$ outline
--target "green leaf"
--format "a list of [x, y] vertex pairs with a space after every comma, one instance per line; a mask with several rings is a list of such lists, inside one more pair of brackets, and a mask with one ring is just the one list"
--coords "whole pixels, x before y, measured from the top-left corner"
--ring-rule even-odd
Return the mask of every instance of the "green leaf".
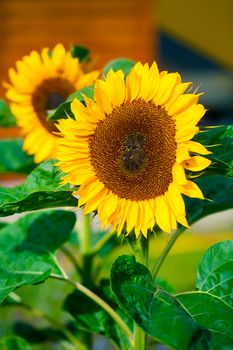
[[112, 69], [114, 71], [123, 70], [124, 75], [126, 78], [128, 74], [135, 64], [135, 61], [125, 58], [120, 58], [111, 61], [104, 67], [103, 72], [103, 77], [106, 77], [107, 73]]
[[52, 272], [61, 275], [61, 270], [55, 256], [55, 251], [65, 242], [69, 239], [70, 233], [75, 223], [75, 214], [64, 210], [57, 210], [30, 214], [9, 225], [1, 230], [0, 241], [0, 301], [3, 301], [9, 293], [22, 286], [39, 283], [47, 279]]
[[85, 47], [79, 45], [75, 45], [71, 47], [71, 53], [72, 57], [77, 58], [78, 58], [81, 63], [89, 61], [90, 57], [90, 50]]
[[22, 173], [27, 174], [31, 172], [35, 167], [36, 166], [33, 161], [33, 157], [28, 155], [24, 152], [22, 148], [23, 144], [23, 140], [19, 139], [3, 139], [1, 140], [0, 141], [0, 155], [1, 153], [0, 162], [0, 173]]
[[196, 322], [203, 327], [208, 329], [212, 331], [212, 332], [216, 332], [224, 336], [228, 336], [233, 338], [233, 324], [232, 320], [233, 314], [233, 309], [219, 298], [215, 296], [205, 292], [190, 292], [182, 294], [177, 295], [176, 297], [184, 308], [185, 308]]
[[64, 103], [60, 104], [58, 108], [52, 113], [51, 112], [48, 118], [51, 122], [54, 122], [60, 119], [66, 119], [68, 116], [74, 119], [74, 116], [71, 110], [71, 102], [72, 102], [74, 98], [76, 98], [82, 102], [84, 103], [84, 98], [82, 94], [86, 95], [89, 98], [93, 99], [94, 97], [94, 85], [89, 85], [91, 86], [86, 87], [71, 94]]
[[158, 340], [176, 350], [187, 350], [189, 349], [204, 350], [208, 344], [210, 332], [199, 326], [173, 296], [160, 288], [156, 288], [153, 283], [151, 275], [146, 267], [136, 262], [134, 256], [121, 256], [114, 263], [111, 270], [111, 282], [113, 291], [116, 295], [120, 303], [131, 317], [150, 335]]
[[38, 209], [65, 206], [77, 206], [77, 199], [72, 196], [72, 189], [67, 185], [60, 185], [62, 174], [58, 168], [54, 166], [55, 160], [51, 160], [42, 163], [34, 170], [22, 184], [11, 188], [0, 187], [0, 216], [6, 216], [14, 214]]
[[93, 84], [89, 86], [79, 90], [71, 94], [67, 99], [67, 101], [73, 101], [74, 98], [76, 98], [81, 101], [84, 102], [84, 100], [83, 95], [84, 95], [89, 98], [92, 99], [94, 98], [94, 84]]
[[0, 127], [5, 128], [12, 127], [16, 126], [16, 122], [15, 118], [6, 102], [4, 100], [0, 100]]
[[195, 138], [196, 140], [206, 146], [212, 146], [208, 149], [213, 152], [213, 154], [206, 156], [213, 161], [212, 165], [207, 168], [204, 172], [204, 174], [219, 174], [228, 176], [233, 178], [233, 125], [229, 125], [227, 126], [222, 126], [207, 128], [198, 134]]
[[202, 178], [194, 179], [203, 192], [204, 196], [207, 200], [199, 200], [185, 197], [187, 217], [190, 225], [202, 218], [208, 215], [228, 209], [233, 208], [233, 179], [225, 176], [217, 175], [207, 176]]
[[[101, 334], [112, 340], [114, 342], [119, 345], [120, 349], [127, 350], [131, 347], [129, 341], [124, 334], [121, 329], [109, 315], [109, 314], [93, 301], [82, 293], [76, 290], [67, 297], [65, 302], [64, 307], [75, 319], [75, 323], [74, 325], [77, 330], [90, 332], [93, 333]], [[130, 321], [119, 307], [117, 303], [116, 299], [114, 295], [110, 290], [108, 281], [104, 280], [98, 288], [96, 287], [93, 291], [108, 303], [121, 317], [123, 319], [132, 326], [132, 321]]]
[[220, 298], [228, 304], [233, 307], [233, 240], [228, 240], [217, 243], [209, 248], [204, 255], [201, 261], [199, 268], [197, 279], [197, 288], [201, 291], [205, 291]]
[[7, 337], [6, 337], [0, 340], [0, 350], [31, 350], [31, 348], [29, 344], [23, 339], [19, 337], [15, 336]]
[[36, 343], [40, 343], [49, 341], [51, 342], [58, 341], [65, 338], [63, 333], [51, 327], [48, 327], [38, 328], [33, 325], [30, 324], [22, 321], [18, 321], [13, 324], [14, 332], [17, 336], [20, 336], [30, 343], [34, 344]]

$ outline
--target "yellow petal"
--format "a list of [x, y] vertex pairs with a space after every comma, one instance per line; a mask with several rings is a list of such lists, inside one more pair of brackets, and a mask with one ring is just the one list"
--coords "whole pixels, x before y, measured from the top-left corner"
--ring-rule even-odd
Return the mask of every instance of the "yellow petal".
[[155, 218], [158, 225], [162, 230], [168, 233], [172, 232], [171, 231], [171, 222], [170, 218], [169, 211], [167, 204], [165, 201], [164, 197], [160, 196], [155, 199], [155, 203], [156, 209], [155, 214]]
[[173, 180], [174, 182], [179, 184], [182, 185], [186, 183], [187, 183], [187, 181], [185, 173], [183, 166], [179, 165], [181, 164], [176, 163], [173, 167], [172, 172], [173, 176]]
[[196, 183], [193, 182], [188, 180], [186, 184], [181, 187], [181, 190], [183, 194], [192, 198], [195, 198], [204, 199], [203, 193], [202, 192]]
[[192, 83], [188, 82], [186, 83], [180, 83], [176, 85], [169, 99], [165, 104], [164, 106], [167, 111], [169, 110], [169, 109], [172, 105], [177, 99], [180, 96], [185, 92], [190, 85]]
[[189, 94], [186, 94], [179, 96], [170, 107], [168, 110], [168, 114], [172, 116], [176, 114], [180, 113], [184, 111], [188, 108], [197, 103], [198, 99], [200, 95]]
[[156, 95], [154, 98], [154, 103], [157, 105], [162, 105], [167, 102], [167, 101], [172, 93], [174, 89], [178, 79], [178, 73], [171, 73], [164, 76], [160, 79], [159, 87]]
[[208, 150], [201, 144], [197, 142], [193, 141], [189, 141], [187, 142], [186, 143], [186, 144], [190, 152], [193, 152], [198, 153], [204, 155], [210, 154], [213, 153]]
[[139, 61], [132, 69], [128, 75], [126, 79], [126, 93], [127, 99], [128, 101], [132, 101], [138, 97], [140, 90], [141, 79], [142, 69], [142, 65]]
[[192, 106], [181, 113], [175, 115], [176, 126], [178, 130], [182, 128], [190, 128], [196, 125], [204, 115], [206, 111], [206, 109], [200, 104], [196, 104], [198, 105], [192, 105]]
[[82, 185], [80, 188], [77, 192], [77, 195], [80, 195], [79, 204], [80, 205], [82, 205], [87, 202], [92, 198], [94, 197], [104, 188], [104, 184], [98, 181], [96, 181], [85, 190], [87, 191], [82, 191]]
[[137, 222], [138, 218], [138, 203], [135, 201], [131, 201], [129, 204], [128, 211], [126, 219], [126, 224], [127, 232], [130, 233], [135, 226]]
[[167, 197], [168, 200], [171, 205], [172, 209], [174, 213], [178, 212], [179, 213], [185, 215], [185, 206], [184, 201], [182, 197], [181, 193], [178, 187], [175, 183], [171, 183], [168, 190]]
[[181, 129], [176, 132], [176, 141], [179, 143], [188, 141], [194, 137], [199, 131], [199, 129], [198, 127], [194, 127], [192, 128], [185, 128]]
[[200, 156], [194, 156], [182, 162], [182, 166], [187, 169], [193, 171], [200, 171], [206, 168], [211, 164], [211, 160], [208, 159]]
[[107, 218], [111, 216], [116, 210], [118, 206], [118, 197], [115, 195], [109, 192], [106, 196], [105, 199], [105, 201], [103, 201], [103, 206], [102, 204], [101, 210], [98, 210], [98, 214], [101, 220], [102, 219]]

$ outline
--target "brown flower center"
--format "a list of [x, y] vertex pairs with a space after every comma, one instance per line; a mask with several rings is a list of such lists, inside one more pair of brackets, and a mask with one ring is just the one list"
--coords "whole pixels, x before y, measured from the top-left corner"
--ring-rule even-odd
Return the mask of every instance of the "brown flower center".
[[98, 123], [93, 135], [89, 138], [90, 160], [94, 170], [98, 179], [104, 183], [106, 187], [121, 198], [139, 201], [157, 197], [164, 194], [167, 190], [169, 185], [172, 181], [172, 168], [175, 162], [176, 156], [175, 124], [171, 116], [169, 116], [165, 110], [151, 102], [147, 102], [142, 99], [139, 99], [132, 102], [127, 102], [116, 108], [103, 120]]
[[50, 132], [57, 131], [57, 129], [55, 125], [47, 119], [48, 117], [48, 111], [56, 108], [67, 99], [68, 96], [75, 91], [75, 87], [67, 80], [62, 78], [51, 78], [43, 81], [35, 90], [32, 97], [32, 104], [37, 115], [37, 116], [44, 127]]

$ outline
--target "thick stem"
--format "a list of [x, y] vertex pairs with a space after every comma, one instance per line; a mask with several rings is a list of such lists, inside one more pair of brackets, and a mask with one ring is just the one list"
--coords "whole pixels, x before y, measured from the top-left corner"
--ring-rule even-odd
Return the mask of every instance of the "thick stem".
[[[91, 244], [91, 240], [90, 233], [91, 235], [90, 224], [90, 216], [88, 215], [83, 215], [83, 225], [82, 230], [80, 233], [81, 250], [82, 254], [83, 264], [82, 268], [81, 281], [83, 285], [87, 287], [91, 287], [92, 283], [91, 274], [92, 276], [92, 257], [90, 254]], [[80, 338], [81, 338], [82, 343], [83, 347], [83, 350], [88, 350], [92, 349], [92, 336], [90, 333], [83, 331]]]
[[[134, 251], [136, 258], [137, 262], [141, 263], [147, 267], [148, 265], [148, 255], [149, 239], [145, 238], [144, 236], [140, 235], [140, 236], [133, 244], [132, 242], [132, 247]], [[134, 350], [146, 350], [147, 346], [147, 339], [146, 334], [141, 327], [138, 326], [136, 322], [134, 322]]]

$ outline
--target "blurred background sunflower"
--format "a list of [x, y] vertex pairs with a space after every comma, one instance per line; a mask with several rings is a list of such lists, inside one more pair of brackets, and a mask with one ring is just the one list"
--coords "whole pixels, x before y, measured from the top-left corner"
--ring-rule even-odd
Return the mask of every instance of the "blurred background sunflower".
[[43, 48], [41, 52], [33, 51], [27, 56], [16, 62], [16, 70], [10, 67], [9, 72], [10, 83], [3, 83], [7, 89], [6, 96], [10, 102], [11, 109], [17, 120], [17, 124], [21, 129], [24, 139], [23, 149], [29, 154], [34, 155], [34, 161], [38, 163], [44, 160], [52, 158], [56, 158], [56, 150], [58, 137], [55, 134], [57, 130], [54, 124], [48, 120], [49, 113], [55, 109], [66, 100], [69, 95], [76, 91], [92, 84], [98, 76], [98, 70], [85, 74], [78, 58], [73, 58], [70, 52], [66, 52], [63, 44], [57, 44], [53, 49]]

